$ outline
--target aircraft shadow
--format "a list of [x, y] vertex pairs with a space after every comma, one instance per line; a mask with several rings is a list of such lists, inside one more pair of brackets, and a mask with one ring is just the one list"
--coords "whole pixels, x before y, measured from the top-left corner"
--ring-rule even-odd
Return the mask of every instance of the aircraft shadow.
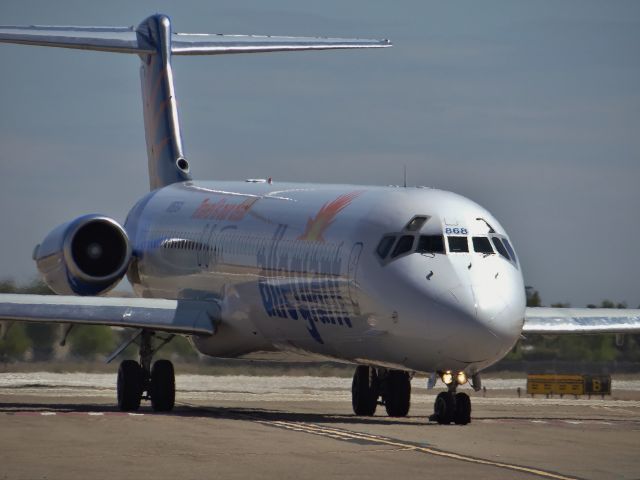
[[[379, 416], [363, 417], [350, 414], [295, 412], [281, 410], [243, 407], [228, 407], [204, 406], [177, 404], [174, 410], [169, 413], [154, 412], [148, 404], [143, 404], [139, 411], [131, 413], [192, 418], [214, 418], [243, 421], [260, 421], [273, 422], [278, 421], [299, 423], [365, 425], [390, 425], [423, 426], [428, 423], [424, 416], [409, 416], [401, 418], [394, 418], [388, 417], [381, 412]], [[36, 414], [46, 412], [60, 414], [105, 413], [121, 414], [116, 405], [104, 404], [50, 403], [0, 402], [0, 414]], [[416, 423], [415, 419], [421, 420]]]
[[379, 416], [365, 417], [348, 414], [305, 412], [294, 412], [281, 410], [243, 407], [216, 407], [184, 406], [180, 405], [171, 415], [194, 417], [203, 417], [220, 418], [236, 420], [264, 421], [273, 422], [278, 421], [299, 423], [365, 425], [396, 425], [417, 426], [416, 422], [412, 418], [418, 418], [427, 421], [422, 417], [411, 417], [393, 418], [380, 413]]

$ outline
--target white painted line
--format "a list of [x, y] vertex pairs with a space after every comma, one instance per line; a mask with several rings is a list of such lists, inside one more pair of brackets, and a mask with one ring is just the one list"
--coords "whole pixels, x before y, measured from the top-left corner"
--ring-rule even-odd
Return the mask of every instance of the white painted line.
[[55, 416], [56, 414], [56, 412], [41, 412], [40, 414], [43, 416]]
[[102, 416], [105, 414], [102, 412], [88, 412], [88, 415], [93, 416]]

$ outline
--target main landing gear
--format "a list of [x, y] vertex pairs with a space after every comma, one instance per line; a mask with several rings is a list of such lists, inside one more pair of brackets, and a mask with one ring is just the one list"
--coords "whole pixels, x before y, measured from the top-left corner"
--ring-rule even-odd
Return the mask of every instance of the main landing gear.
[[[365, 366], [358, 366], [353, 377], [352, 388], [352, 403], [354, 414], [362, 416], [373, 416], [378, 405], [384, 405], [388, 415], [392, 417], [404, 417], [409, 413], [411, 390], [411, 375], [407, 372], [399, 370], [390, 370]], [[434, 412], [428, 419], [443, 424], [454, 423], [460, 425], [465, 425], [471, 422], [471, 402], [468, 394], [461, 392], [456, 393], [457, 386], [467, 383], [467, 378], [463, 371], [454, 376], [449, 372], [440, 372], [440, 377], [447, 387], [448, 391], [439, 393], [435, 401]], [[472, 385], [477, 391], [480, 387], [480, 379], [477, 375], [472, 378]]]
[[[430, 421], [435, 421], [441, 424], [447, 424], [454, 423], [460, 425], [465, 425], [471, 422], [471, 403], [470, 398], [466, 393], [460, 392], [456, 393], [457, 387], [467, 382], [467, 377], [462, 371], [454, 378], [451, 372], [444, 372], [439, 374], [449, 391], [439, 393], [436, 398], [434, 406], [434, 412], [429, 418]], [[480, 377], [474, 377], [474, 389]]]
[[164, 339], [162, 344], [154, 349], [152, 345], [153, 332], [147, 331], [142, 331], [139, 336], [140, 340], [140, 361], [125, 360], [120, 364], [117, 381], [117, 394], [118, 406], [121, 411], [138, 411], [142, 399], [151, 400], [151, 404], [154, 411], [167, 412], [173, 409], [175, 401], [175, 378], [173, 364], [168, 360], [157, 360], [152, 364], [152, 358], [155, 353], [172, 338]]
[[384, 405], [388, 415], [392, 417], [404, 417], [408, 414], [410, 407], [411, 386], [410, 382], [411, 378], [410, 373], [399, 370], [390, 370], [365, 366], [358, 366], [353, 377], [352, 388], [352, 403], [354, 414], [362, 416], [373, 416], [378, 404]]

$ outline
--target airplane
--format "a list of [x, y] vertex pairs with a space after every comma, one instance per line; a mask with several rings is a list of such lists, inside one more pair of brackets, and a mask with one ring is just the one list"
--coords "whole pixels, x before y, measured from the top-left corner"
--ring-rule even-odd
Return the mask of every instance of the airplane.
[[[430, 421], [465, 425], [471, 421], [471, 400], [457, 388], [469, 382], [475, 390], [481, 389], [481, 371], [503, 358], [525, 333], [640, 333], [640, 310], [527, 308], [521, 266], [508, 233], [488, 210], [458, 194], [433, 188], [285, 183], [253, 178], [238, 182], [194, 180], [183, 149], [171, 63], [172, 55], [206, 55], [390, 47], [389, 40], [378, 40], [173, 33], [169, 16], [155, 13], [135, 27], [0, 26], [0, 42], [133, 54], [139, 56], [150, 189], [133, 207], [123, 223], [101, 214], [87, 214], [53, 229], [35, 249], [32, 256], [45, 282], [58, 296], [0, 295], [0, 320], [64, 323], [71, 328], [78, 323], [131, 328], [131, 337], [108, 358], [113, 360], [130, 344], [138, 344], [139, 361], [127, 359], [120, 363], [117, 380], [117, 405], [122, 411], [138, 411], [142, 400], [150, 400], [153, 411], [168, 412], [175, 406], [175, 373], [171, 361], [153, 358], [176, 334], [186, 336], [200, 353], [214, 357], [236, 357], [259, 351], [295, 352], [316, 359], [356, 364], [352, 385], [352, 405], [355, 415], [372, 416], [380, 404], [391, 417], [405, 417], [410, 409], [411, 381], [415, 373], [430, 374], [429, 387], [439, 379], [448, 387], [437, 395]], [[104, 297], [126, 276], [138, 298]]]

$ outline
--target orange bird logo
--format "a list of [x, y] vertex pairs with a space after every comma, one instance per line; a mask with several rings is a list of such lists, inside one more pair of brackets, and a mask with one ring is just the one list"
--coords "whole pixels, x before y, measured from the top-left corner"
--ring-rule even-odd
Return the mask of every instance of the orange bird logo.
[[330, 202], [324, 204], [315, 217], [308, 219], [304, 233], [297, 240], [324, 242], [323, 234], [334, 221], [336, 216], [349, 205], [356, 198], [363, 192], [357, 191], [342, 195]]

